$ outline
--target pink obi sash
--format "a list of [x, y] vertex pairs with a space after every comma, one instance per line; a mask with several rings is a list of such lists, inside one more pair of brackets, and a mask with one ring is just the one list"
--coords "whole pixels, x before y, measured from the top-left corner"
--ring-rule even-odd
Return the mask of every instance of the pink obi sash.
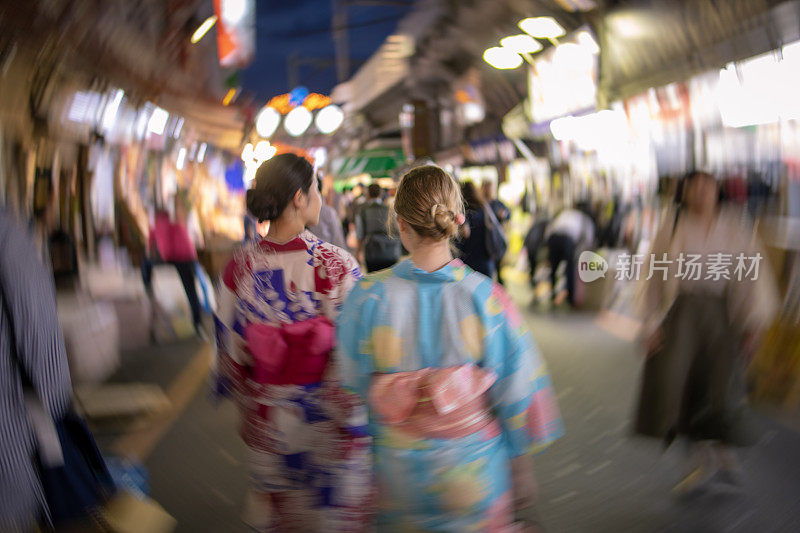
[[485, 399], [485, 393], [497, 379], [495, 374], [470, 364], [439, 369], [427, 368], [415, 371], [375, 375], [369, 393], [369, 403], [372, 409], [380, 415], [381, 422], [421, 438], [460, 438], [480, 431], [495, 421]]
[[315, 318], [282, 325], [278, 327], [265, 324], [251, 324], [245, 327], [245, 337], [248, 349], [252, 356], [252, 365], [250, 369], [251, 378], [261, 384], [286, 385], [306, 385], [320, 382], [328, 362], [329, 355], [334, 346], [335, 333], [333, 323], [323, 315]]

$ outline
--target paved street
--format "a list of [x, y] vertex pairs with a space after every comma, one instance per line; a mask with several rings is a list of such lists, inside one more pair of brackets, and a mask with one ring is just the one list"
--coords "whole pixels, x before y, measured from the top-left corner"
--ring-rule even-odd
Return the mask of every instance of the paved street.
[[[539, 512], [543, 523], [550, 532], [660, 531], [675, 532], [766, 532], [800, 531], [800, 436], [763, 418], [758, 421], [760, 443], [741, 454], [745, 489], [741, 494], [712, 490], [691, 501], [677, 502], [668, 492], [682, 472], [680, 446], [676, 446], [664, 453], [658, 443], [630, 436], [628, 427], [641, 367], [640, 354], [625, 340], [597, 326], [595, 316], [533, 310], [526, 306], [531, 297], [525, 286], [514, 286], [511, 291], [524, 311], [552, 373], [566, 425], [568, 435], [535, 459], [540, 488]], [[150, 473], [152, 494], [179, 522], [178, 531], [245, 531], [239, 519], [246, 482], [241, 464], [242, 446], [236, 434], [235, 412], [229, 402], [215, 407], [209, 400], [206, 388], [201, 388], [145, 458]], [[137, 367], [142, 378], [123, 372], [121, 379], [151, 379], [166, 387], [181, 375], [203, 347], [191, 342], [128, 356], [126, 368]], [[111, 445], [105, 436], [101, 442]]]

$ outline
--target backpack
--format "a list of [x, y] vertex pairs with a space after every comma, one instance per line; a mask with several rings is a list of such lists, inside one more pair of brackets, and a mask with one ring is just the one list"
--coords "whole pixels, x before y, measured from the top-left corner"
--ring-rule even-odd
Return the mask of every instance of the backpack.
[[359, 214], [364, 230], [364, 252], [365, 260], [370, 263], [392, 263], [398, 261], [401, 255], [401, 246], [399, 240], [389, 235], [386, 227], [389, 214], [389, 208], [383, 205], [375, 203], [371, 203], [364, 206]]

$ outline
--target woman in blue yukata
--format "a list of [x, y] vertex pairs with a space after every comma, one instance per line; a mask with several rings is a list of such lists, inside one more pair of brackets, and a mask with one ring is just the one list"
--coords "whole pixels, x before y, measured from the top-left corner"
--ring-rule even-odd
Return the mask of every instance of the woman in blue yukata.
[[522, 525], [514, 522], [514, 512], [536, 501], [531, 456], [564, 434], [547, 368], [513, 304], [499, 286], [452, 257], [451, 241], [464, 221], [461, 193], [453, 178], [436, 166], [422, 166], [407, 172], [398, 186], [394, 208], [401, 239], [411, 258], [361, 280], [350, 294], [337, 321], [339, 375], [343, 385], [368, 403], [379, 505], [378, 531], [502, 532], [523, 530]]
[[265, 239], [257, 238], [238, 250], [224, 273], [216, 325], [218, 344], [218, 384], [221, 392], [231, 394], [241, 413], [241, 434], [246, 446], [246, 464], [252, 481], [244, 519], [254, 530], [289, 532], [365, 532], [371, 520], [372, 498], [369, 439], [364, 433], [365, 414], [361, 405], [360, 423], [357, 402], [338, 388], [329, 369], [335, 340], [333, 323], [345, 298], [361, 274], [357, 262], [350, 254], [317, 238], [304, 228], [317, 223], [322, 200], [310, 162], [293, 154], [282, 154], [261, 165], [256, 174], [255, 185], [247, 194], [247, 208], [260, 222], [271, 221]]

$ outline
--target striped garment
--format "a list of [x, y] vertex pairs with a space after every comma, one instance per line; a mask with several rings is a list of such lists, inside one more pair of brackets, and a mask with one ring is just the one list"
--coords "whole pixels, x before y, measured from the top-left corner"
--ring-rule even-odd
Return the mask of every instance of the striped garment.
[[0, 207], [0, 318], [0, 531], [28, 530], [36, 518], [42, 515], [44, 508], [44, 497], [34, 464], [35, 445], [33, 432], [28, 419], [24, 400], [20, 364], [45, 410], [54, 418], [60, 418], [68, 407], [71, 397], [71, 386], [62, 334], [59, 326], [52, 278], [40, 261], [34, 244], [4, 209]]

